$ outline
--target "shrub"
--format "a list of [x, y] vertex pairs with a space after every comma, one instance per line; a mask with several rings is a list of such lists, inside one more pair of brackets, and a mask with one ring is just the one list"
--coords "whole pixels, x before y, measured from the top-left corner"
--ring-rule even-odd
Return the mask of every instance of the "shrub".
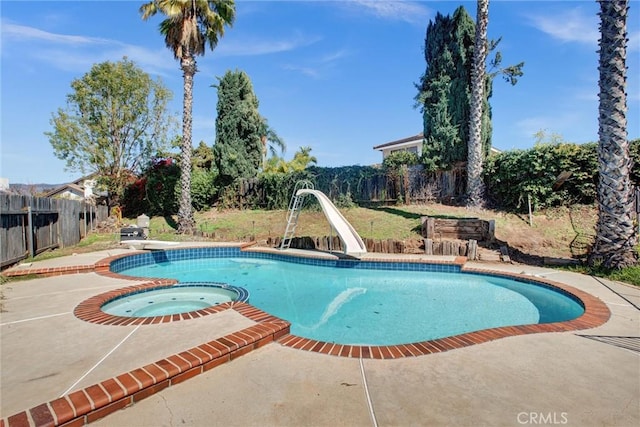
[[177, 196], [176, 189], [180, 174], [180, 169], [176, 163], [170, 158], [164, 158], [153, 160], [144, 171], [141, 177], [125, 188], [123, 200], [123, 215], [129, 217], [138, 215], [144, 213], [148, 215], [170, 215], [177, 212]]
[[193, 170], [191, 177], [191, 189], [192, 205], [195, 210], [199, 211], [206, 210], [212, 207], [217, 193], [217, 189], [215, 185], [217, 174], [215, 169], [209, 171], [197, 168]]
[[175, 214], [178, 209], [178, 197], [179, 189], [180, 169], [176, 162], [171, 158], [153, 160], [149, 168], [144, 172], [147, 179], [146, 192], [146, 197], [149, 202], [150, 210], [149, 215], [161, 215], [165, 216]]
[[[558, 143], [556, 144], [537, 144], [534, 148], [527, 150], [513, 150], [489, 157], [485, 163], [484, 174], [488, 198], [499, 207], [511, 210], [523, 210], [530, 195], [534, 208], [542, 208], [571, 203], [593, 203], [596, 196], [597, 170], [597, 161], [596, 144], [591, 143], [580, 145], [568, 143]], [[563, 180], [558, 180], [562, 173], [569, 178]]]

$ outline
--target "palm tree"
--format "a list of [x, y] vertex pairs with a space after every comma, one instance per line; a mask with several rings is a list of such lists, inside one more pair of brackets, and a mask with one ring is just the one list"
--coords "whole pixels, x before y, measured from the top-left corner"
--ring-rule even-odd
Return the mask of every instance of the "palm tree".
[[595, 243], [590, 259], [591, 264], [601, 263], [607, 268], [623, 268], [637, 263], [637, 255], [634, 250], [638, 238], [633, 222], [633, 194], [629, 175], [631, 166], [627, 129], [626, 74], [626, 53], [627, 35], [626, 22], [628, 7], [628, 0], [599, 0], [600, 8], [599, 75], [599, 133], [598, 156], [599, 161], [598, 200], [598, 218]]
[[487, 34], [489, 0], [477, 0], [477, 12], [472, 71], [471, 76], [471, 90], [470, 113], [467, 168], [467, 206], [471, 208], [483, 207], [484, 201], [484, 186], [482, 178], [482, 168], [483, 156], [481, 139], [482, 123], [482, 111], [485, 81], [486, 58], [488, 49]]
[[311, 155], [312, 148], [308, 146], [303, 146], [295, 153], [293, 158], [291, 162], [291, 166], [293, 171], [303, 171], [312, 164], [317, 164], [317, 158]]
[[219, 39], [224, 33], [225, 26], [231, 26], [235, 18], [235, 0], [153, 0], [140, 6], [143, 21], [160, 12], [167, 17], [160, 24], [160, 32], [165, 38], [166, 46], [173, 51], [175, 58], [180, 61], [180, 66], [183, 72], [184, 84], [183, 107], [183, 134], [181, 146], [181, 159], [180, 163], [181, 173], [180, 185], [181, 193], [178, 215], [178, 232], [184, 234], [192, 234], [195, 229], [195, 222], [191, 200], [191, 169], [192, 133], [193, 78], [197, 70], [195, 55], [204, 55], [207, 43], [212, 51], [216, 48]]
[[278, 153], [277, 149], [279, 149], [281, 154], [284, 154], [286, 150], [286, 142], [277, 134], [275, 130], [268, 125], [268, 119], [262, 118], [261, 140], [262, 144], [262, 167], [263, 171], [267, 167], [268, 153], [271, 153], [271, 158], [278, 157]]

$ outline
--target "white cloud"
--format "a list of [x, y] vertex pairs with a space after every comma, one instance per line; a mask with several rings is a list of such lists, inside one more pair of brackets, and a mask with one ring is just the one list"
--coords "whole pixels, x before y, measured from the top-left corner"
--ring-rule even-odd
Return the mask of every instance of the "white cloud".
[[342, 49], [328, 54], [323, 55], [320, 59], [321, 64], [322, 63], [332, 63], [337, 61], [348, 56], [349, 56], [349, 52], [345, 49]]
[[325, 75], [331, 70], [344, 58], [350, 55], [349, 51], [345, 49], [341, 49], [334, 52], [327, 53], [316, 58], [307, 65], [287, 64], [282, 67], [286, 70], [295, 71], [312, 78], [320, 78]]
[[581, 6], [576, 8], [568, 9], [558, 13], [550, 13], [547, 15], [531, 15], [527, 17], [532, 26], [554, 38], [563, 42], [576, 42], [596, 46], [599, 38], [598, 16], [594, 13], [587, 13]]
[[125, 56], [149, 72], [161, 75], [166, 75], [168, 70], [175, 68], [175, 62], [166, 60], [170, 54], [165, 48], [154, 51], [135, 45], [123, 43], [112, 39], [62, 34], [52, 33], [32, 27], [10, 23], [2, 21], [2, 31], [3, 55], [11, 55], [17, 60], [26, 61], [30, 59], [47, 64], [56, 69], [74, 72], [85, 72], [96, 63], [107, 61], [119, 61]]
[[35, 28], [11, 23], [3, 20], [1, 27], [2, 39], [13, 39], [22, 42], [38, 41], [58, 44], [78, 46], [83, 45], [108, 44], [112, 42], [106, 39], [90, 37], [71, 35], [58, 34], [52, 33]]
[[320, 70], [316, 68], [298, 65], [291, 64], [287, 64], [282, 67], [286, 70], [295, 71], [312, 78], [320, 78], [321, 74]]
[[[21, 52], [20, 56], [23, 61], [30, 58], [48, 64], [57, 69], [73, 72], [86, 72], [92, 65], [109, 60], [118, 62], [125, 56], [149, 73], [165, 76], [174, 75], [177, 64], [167, 48], [151, 50], [138, 45], [125, 43], [112, 39], [53, 33], [36, 28], [12, 23], [2, 20], [2, 30], [3, 55], [9, 55], [9, 48], [14, 48], [13, 57], [18, 58], [17, 51]], [[216, 56], [254, 56], [289, 51], [310, 45], [319, 41], [321, 37], [307, 36], [300, 33], [296, 33], [289, 37], [278, 40], [254, 39], [246, 39], [238, 41], [225, 41], [216, 48]]]
[[383, 19], [397, 20], [415, 24], [423, 25], [425, 20], [431, 15], [431, 10], [418, 2], [407, 1], [365, 0], [349, 0], [340, 3], [357, 7], [362, 10]]
[[322, 38], [315, 36], [307, 36], [297, 33], [286, 39], [276, 40], [267, 40], [260, 38], [251, 39], [247, 38], [240, 40], [228, 39], [220, 43], [216, 49], [216, 55], [225, 56], [253, 56], [277, 53], [295, 50], [299, 48], [308, 46], [318, 42]]

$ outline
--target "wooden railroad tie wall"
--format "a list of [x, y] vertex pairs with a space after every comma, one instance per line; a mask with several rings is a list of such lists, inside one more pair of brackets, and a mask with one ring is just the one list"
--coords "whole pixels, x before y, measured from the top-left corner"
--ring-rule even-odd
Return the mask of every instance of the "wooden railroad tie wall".
[[422, 228], [422, 234], [424, 238], [435, 240], [451, 239], [466, 240], [475, 240], [481, 242], [492, 243], [495, 239], [495, 220], [482, 220], [475, 218], [440, 218], [425, 216], [421, 216]]
[[444, 255], [463, 255], [472, 260], [478, 259], [478, 243], [491, 244], [495, 241], [495, 220], [483, 220], [475, 218], [439, 218], [426, 216], [422, 216], [421, 218], [425, 249], [425, 254]]

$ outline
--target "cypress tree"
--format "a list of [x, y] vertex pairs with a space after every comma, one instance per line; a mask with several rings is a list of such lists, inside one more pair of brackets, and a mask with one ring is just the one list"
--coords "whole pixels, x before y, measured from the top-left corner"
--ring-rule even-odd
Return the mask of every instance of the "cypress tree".
[[228, 185], [238, 178], [249, 178], [257, 176], [259, 170], [262, 164], [263, 145], [262, 141], [265, 131], [264, 119], [259, 115], [258, 108], [259, 102], [253, 90], [251, 81], [247, 74], [242, 71], [227, 71], [217, 84], [218, 95], [215, 144], [213, 148], [215, 162], [219, 173], [218, 177], [220, 185], [224, 186]]
[[[429, 22], [426, 33], [424, 53], [427, 67], [417, 87], [419, 91], [416, 100], [422, 111], [424, 134], [423, 161], [427, 170], [448, 169], [456, 163], [467, 160], [467, 143], [469, 135], [469, 111], [475, 23], [461, 5], [455, 11], [452, 17], [438, 13], [433, 21]], [[485, 156], [489, 152], [491, 145], [491, 114], [488, 100], [491, 94], [491, 78], [487, 78], [482, 121], [487, 126], [483, 126], [482, 143]]]

